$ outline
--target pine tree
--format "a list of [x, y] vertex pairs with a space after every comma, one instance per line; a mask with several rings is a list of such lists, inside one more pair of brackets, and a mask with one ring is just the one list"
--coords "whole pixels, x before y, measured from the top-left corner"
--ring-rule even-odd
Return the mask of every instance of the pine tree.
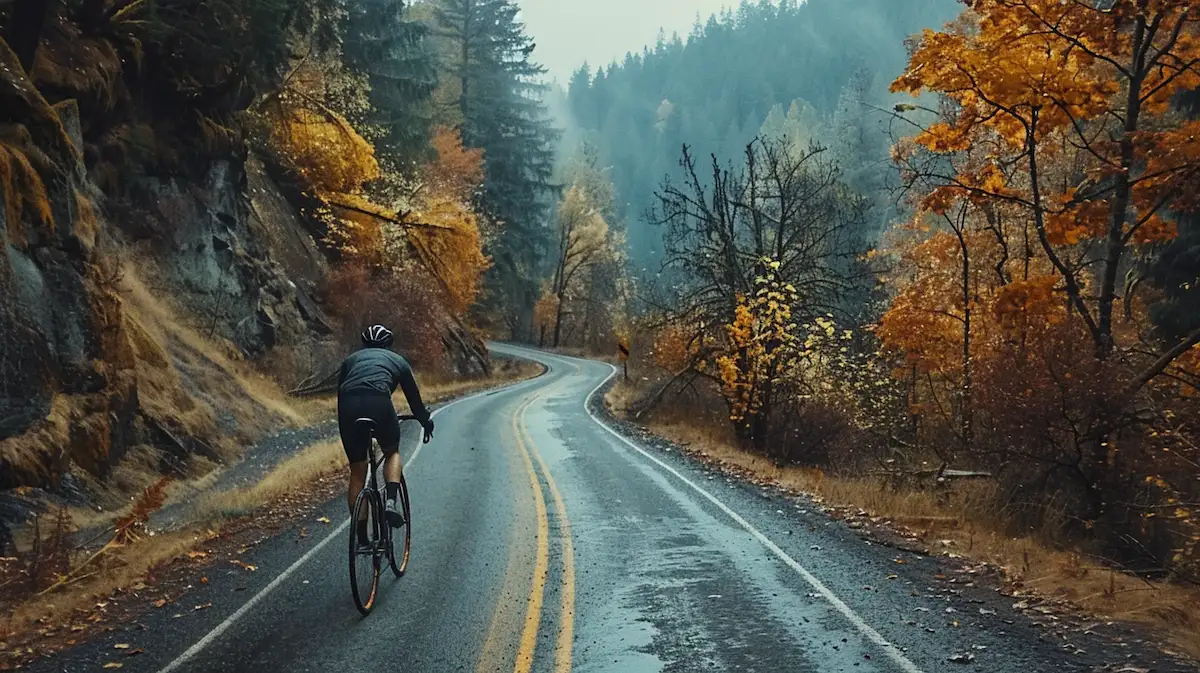
[[380, 150], [400, 167], [419, 165], [429, 159], [431, 120], [430, 98], [437, 83], [437, 72], [432, 52], [427, 42], [429, 28], [422, 23], [406, 19], [404, 0], [365, 0], [348, 5], [344, 53], [350, 67], [366, 75], [370, 86], [370, 101], [374, 109], [368, 122], [380, 128], [383, 135]]
[[539, 80], [546, 70], [532, 60], [534, 44], [518, 19], [519, 8], [510, 0], [440, 0], [435, 9], [440, 36], [448, 43], [449, 71], [459, 84], [457, 107], [462, 119], [462, 136], [466, 145], [484, 150], [486, 176], [480, 206], [485, 213], [500, 225], [501, 235], [488, 250], [495, 262], [492, 270], [493, 308], [521, 319], [509, 325], [515, 333], [528, 333], [531, 311], [537, 296], [536, 282], [547, 244], [546, 218], [553, 199], [549, 189], [553, 168], [553, 145], [558, 136], [548, 119], [543, 99], [546, 86]]

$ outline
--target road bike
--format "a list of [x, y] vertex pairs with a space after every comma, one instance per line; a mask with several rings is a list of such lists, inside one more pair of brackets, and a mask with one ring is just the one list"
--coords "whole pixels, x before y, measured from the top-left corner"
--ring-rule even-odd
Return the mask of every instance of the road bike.
[[[403, 524], [395, 529], [388, 523], [384, 514], [385, 493], [379, 475], [384, 459], [375, 436], [376, 424], [372, 419], [363, 418], [356, 421], [356, 425], [370, 433], [371, 445], [369, 452], [369, 475], [366, 485], [357, 497], [353, 511], [349, 537], [349, 563], [351, 589], [356, 606], [364, 616], [368, 616], [375, 604], [384, 557], [397, 579], [404, 575], [409, 558], [411, 537], [411, 520], [409, 494], [403, 473], [399, 482]], [[367, 520], [368, 539], [365, 545], [359, 545], [356, 521]], [[402, 538], [402, 551], [398, 554], [394, 544], [398, 536]], [[413, 415], [397, 415], [400, 421], [418, 420]]]

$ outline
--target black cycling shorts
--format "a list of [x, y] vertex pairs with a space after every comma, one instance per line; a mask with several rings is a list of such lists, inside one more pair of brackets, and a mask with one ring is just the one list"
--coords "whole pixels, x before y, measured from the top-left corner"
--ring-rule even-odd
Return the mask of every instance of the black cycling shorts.
[[400, 438], [400, 425], [391, 397], [384, 394], [338, 395], [338, 412], [339, 432], [349, 463], [360, 463], [368, 460], [371, 443], [370, 430], [355, 423], [359, 418], [369, 418], [375, 421], [374, 433], [384, 453], [389, 454], [398, 451]]

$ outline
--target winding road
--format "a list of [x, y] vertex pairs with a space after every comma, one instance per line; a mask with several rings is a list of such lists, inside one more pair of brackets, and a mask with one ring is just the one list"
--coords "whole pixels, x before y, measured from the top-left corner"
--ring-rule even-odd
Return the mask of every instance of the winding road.
[[1113, 645], [1120, 634], [1099, 628], [1060, 635], [1028, 618], [992, 588], [946, 566], [947, 561], [877, 545], [809, 504], [709, 470], [665, 447], [632, 440], [600, 413], [597, 393], [615, 372], [610, 365], [497, 345], [499, 352], [539, 360], [549, 369], [536, 379], [461, 400], [438, 410], [436, 440], [422, 447], [411, 434], [403, 448], [414, 507], [413, 555], [405, 578], [382, 577], [380, 599], [371, 617], [361, 618], [350, 599], [346, 577], [344, 505], [335, 500], [323, 510], [334, 523], [303, 540], [284, 534], [251, 553], [259, 571], [223, 570], [187, 600], [212, 601], [213, 608], [173, 616], [165, 609], [95, 642], [35, 664], [33, 670], [96, 671], [113, 658], [113, 642], [132, 642], [147, 653], [122, 660], [124, 672], [402, 671], [406, 673], [791, 671], [1112, 671], [1135, 655], [1156, 671], [1188, 670], [1144, 648]]

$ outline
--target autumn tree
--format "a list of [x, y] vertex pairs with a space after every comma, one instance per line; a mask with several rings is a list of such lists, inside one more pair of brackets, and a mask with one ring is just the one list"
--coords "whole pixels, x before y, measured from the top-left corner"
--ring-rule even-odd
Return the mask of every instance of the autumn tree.
[[557, 348], [561, 343], [564, 317], [569, 310], [569, 301], [574, 299], [580, 284], [591, 267], [597, 263], [608, 245], [608, 226], [582, 187], [576, 185], [569, 188], [558, 208], [556, 224], [553, 273], [545, 291], [552, 296], [553, 316], [551, 322], [539, 324], [540, 340], [545, 345], [548, 327], [551, 333], [550, 344]]
[[479, 296], [484, 275], [491, 262], [484, 254], [479, 215], [472, 208], [472, 199], [483, 183], [483, 152], [464, 147], [457, 131], [444, 127], [436, 127], [433, 136], [433, 146], [437, 152], [437, 159], [423, 168], [424, 183], [411, 218], [422, 226], [412, 228], [407, 239], [415, 248], [421, 260], [434, 274], [445, 294], [448, 307], [460, 320], [464, 320]]
[[916, 214], [901, 238], [894, 299], [878, 330], [885, 347], [905, 356], [913, 382], [913, 408], [928, 428], [950, 428], [949, 437], [926, 432], [929, 443], [962, 447], [958, 457], [994, 464], [1030, 506], [1029, 493], [1066, 499], [1089, 525], [1102, 521], [1111, 537], [1136, 535], [1143, 551], [1164, 567], [1187, 546], [1180, 543], [1189, 511], [1164, 522], [1153, 508], [1194, 499], [1194, 435], [1169, 419], [1192, 407], [1194, 355], [1200, 329], [1156, 330], [1148, 317], [1149, 289], [1138, 280], [1144, 259], [1176, 239], [1178, 216], [1194, 211], [1200, 156], [1197, 122], [1176, 110], [1181, 94], [1200, 86], [1200, 13], [1187, 2], [1133, 0], [1098, 3], [1081, 0], [971, 0], [970, 11], [941, 32], [925, 31], [894, 91], [938, 96], [937, 108], [900, 104], [896, 112], [916, 132], [893, 149]]
[[[1034, 225], [1035, 242], [1061, 278], [1065, 298], [1089, 331], [1098, 357], [1107, 358], [1117, 346], [1113, 309], [1121, 299], [1120, 273], [1135, 246], [1172, 240], [1176, 230], [1167, 213], [1192, 207], [1200, 161], [1199, 122], [1170, 123], [1171, 103], [1176, 94], [1200, 85], [1200, 45], [1195, 34], [1200, 11], [1185, 2], [1131, 0], [1112, 3], [1046, 0], [978, 0], [968, 3], [974, 13], [945, 32], [926, 31], [905, 72], [893, 85], [893, 91], [941, 93], [949, 104], [945, 119], [924, 129], [912, 142], [927, 154], [901, 154], [909, 175], [932, 184], [925, 205], [932, 210], [946, 210], [955, 199], [1018, 204], [1026, 209]], [[1168, 350], [1178, 356], [1200, 340], [1199, 329]]]
[[541, 342], [558, 347], [575, 335], [582, 344], [597, 347], [605, 329], [610, 339], [617, 320], [614, 314], [624, 313], [624, 244], [619, 228], [611, 225], [615, 214], [613, 187], [594, 147], [585, 142], [565, 164], [561, 172], [566, 191], [558, 206], [552, 231], [553, 245], [549, 258], [551, 264], [535, 320]]

